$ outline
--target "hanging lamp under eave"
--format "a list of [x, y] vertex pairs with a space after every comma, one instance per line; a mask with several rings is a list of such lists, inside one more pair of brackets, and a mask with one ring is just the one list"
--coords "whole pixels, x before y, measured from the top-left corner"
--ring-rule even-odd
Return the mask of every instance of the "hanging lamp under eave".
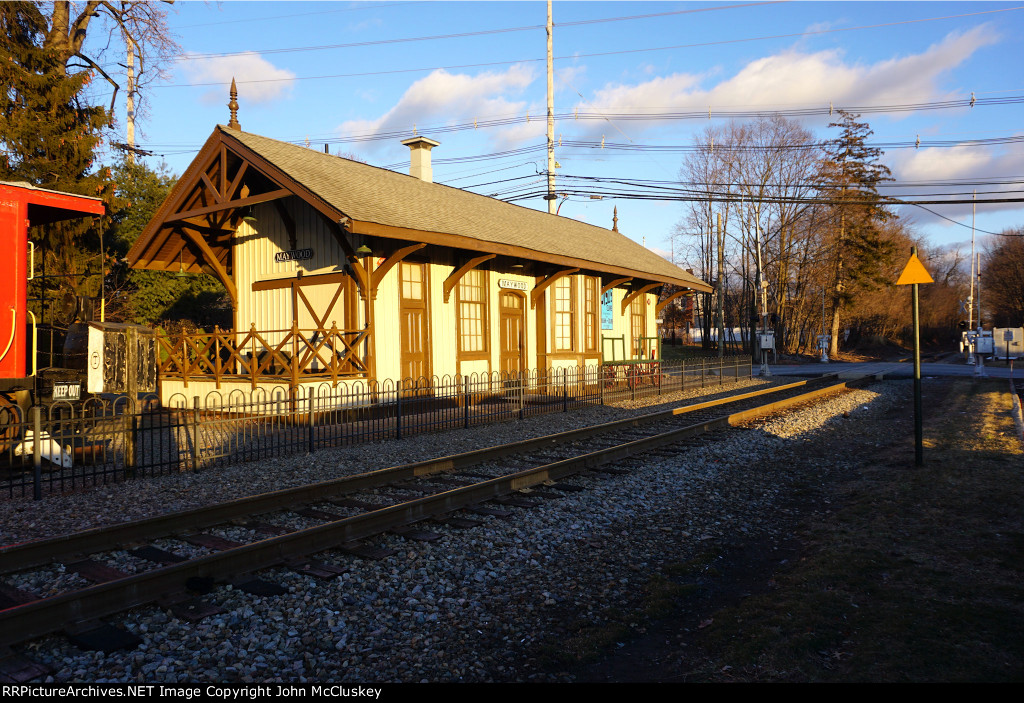
[[183, 249], [179, 251], [179, 268], [178, 272], [174, 274], [175, 278], [185, 278], [189, 275], [184, 271], [183, 264], [183, 260], [182, 255]]

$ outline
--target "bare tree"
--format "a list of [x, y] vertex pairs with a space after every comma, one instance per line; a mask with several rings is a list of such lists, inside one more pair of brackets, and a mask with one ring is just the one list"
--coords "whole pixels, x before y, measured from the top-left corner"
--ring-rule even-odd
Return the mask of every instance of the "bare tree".
[[[733, 164], [730, 170], [734, 177], [734, 187], [743, 197], [743, 202], [735, 205], [748, 236], [740, 241], [752, 262], [761, 261], [761, 285], [765, 290], [765, 308], [755, 312], [769, 316], [777, 330], [779, 343], [786, 347], [794, 346], [786, 331], [794, 276], [794, 259], [800, 252], [800, 235], [805, 231], [799, 225], [814, 193], [818, 159], [818, 151], [812, 134], [795, 121], [773, 116], [744, 124], [736, 132]], [[758, 295], [758, 283], [750, 287], [752, 297]], [[757, 301], [752, 299], [752, 304], [756, 309]]]
[[697, 148], [686, 157], [680, 171], [680, 180], [689, 185], [696, 197], [684, 202], [684, 218], [676, 227], [674, 237], [680, 250], [692, 253], [687, 260], [699, 262], [697, 273], [699, 278], [717, 283], [715, 292], [701, 295], [700, 302], [702, 337], [702, 345], [705, 349], [710, 348], [711, 331], [714, 326], [714, 313], [722, 290], [718, 271], [719, 257], [717, 243], [717, 214], [724, 212], [727, 218], [727, 203], [723, 202], [716, 207], [716, 203], [722, 196], [723, 184], [727, 183], [726, 162], [721, 158], [725, 136], [724, 130], [712, 127], [707, 129], [694, 140]]
[[[788, 333], [788, 323], [800, 265], [809, 263], [806, 240], [812, 233], [801, 224], [814, 192], [820, 154], [811, 133], [796, 122], [778, 116], [706, 129], [696, 140], [698, 148], [687, 156], [679, 177], [702, 196], [688, 203], [686, 217], [677, 230], [696, 236], [707, 279], [718, 279], [717, 262], [722, 257], [739, 290], [731, 291], [737, 318], [745, 329], [760, 312], [757, 308], [758, 272], [766, 290], [767, 306], [763, 312], [777, 325], [780, 344], [793, 351], [799, 346], [799, 337]], [[724, 257], [717, 256], [714, 237], [718, 214], [722, 215], [726, 242]]]
[[1003, 235], [992, 241], [983, 256], [982, 269], [983, 303], [988, 312], [988, 320], [995, 326], [1009, 326], [1016, 327], [1024, 324], [1024, 227], [1004, 231]]
[[[154, 81], [166, 78], [169, 65], [182, 51], [167, 24], [167, 8], [172, 2], [90, 0], [86, 2], [31, 2], [38, 16], [37, 21], [47, 27], [42, 48], [54, 58], [55, 69], [63, 75], [77, 71], [95, 71], [115, 89], [110, 108], [111, 114], [119, 90], [123, 87], [129, 92], [136, 114], [145, 114], [144, 88]], [[124, 78], [124, 87], [103, 65], [119, 64], [126, 59], [131, 62], [132, 70]]]

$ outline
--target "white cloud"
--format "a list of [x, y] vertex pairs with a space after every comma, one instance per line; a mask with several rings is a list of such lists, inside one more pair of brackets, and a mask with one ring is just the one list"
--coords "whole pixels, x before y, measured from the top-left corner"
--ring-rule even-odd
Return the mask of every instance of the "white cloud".
[[809, 24], [804, 31], [809, 34], [825, 32], [829, 31], [835, 27], [841, 27], [848, 22], [848, 21], [844, 18], [833, 21], [826, 21]]
[[[840, 50], [807, 53], [792, 49], [750, 62], [736, 74], [708, 88], [701, 87], [713, 75], [674, 74], [635, 84], [609, 84], [596, 92], [590, 104], [602, 111], [626, 112], [657, 108], [668, 110], [725, 110], [739, 106], [775, 109], [798, 105], [834, 103], [838, 106], [932, 101], [940, 94], [939, 81], [946, 73], [961, 64], [980, 48], [998, 41], [997, 32], [990, 25], [982, 25], [966, 32], [949, 34], [945, 39], [918, 54], [894, 58], [871, 64], [848, 62]], [[650, 121], [647, 126], [655, 126], [658, 121]]]
[[929, 181], [960, 178], [992, 171], [995, 157], [989, 150], [973, 146], [959, 146], [950, 148], [927, 148], [913, 151], [908, 157], [897, 158], [893, 168], [898, 169], [900, 180], [910, 181], [925, 180]]
[[528, 103], [509, 99], [519, 94], [534, 80], [533, 69], [522, 65], [515, 65], [503, 72], [487, 72], [472, 76], [465, 74], [454, 74], [441, 69], [414, 83], [390, 110], [375, 119], [345, 121], [338, 128], [338, 132], [345, 135], [369, 135], [393, 131], [411, 131], [415, 125], [419, 133], [430, 136], [426, 127], [440, 123], [460, 122], [524, 114]]
[[[254, 103], [266, 102], [280, 98], [294, 84], [295, 74], [287, 70], [277, 68], [255, 52], [246, 52], [241, 54], [223, 57], [187, 59], [183, 64], [192, 82], [203, 83], [218, 83], [229, 84], [233, 77], [238, 84], [239, 100]], [[223, 101], [225, 95], [224, 88], [212, 87], [201, 96], [202, 103], [211, 104]]]
[[[967, 202], [940, 206], [928, 205], [947, 217], [969, 218], [972, 211], [969, 195], [964, 195], [974, 186], [964, 185], [941, 186], [941, 181], [956, 179], [969, 183], [975, 181], [982, 183], [977, 188], [979, 200], [1016, 197], [1015, 175], [1024, 171], [1024, 153], [1002, 145], [990, 146], [960, 146], [948, 148], [926, 148], [896, 151], [886, 155], [894, 176], [898, 182], [927, 182], [935, 185], [899, 188], [900, 193], [926, 195], [931, 199], [943, 199], [944, 195], [950, 199], [963, 200]], [[1021, 210], [1021, 203], [986, 203], [978, 206], [978, 214]], [[906, 206], [905, 213], [913, 214], [918, 222], [946, 224], [945, 220], [925, 210]], [[1012, 183], [983, 183], [1000, 175]]]
[[555, 87], [556, 91], [568, 90], [574, 92], [578, 89], [576, 84], [585, 76], [586, 70], [586, 66], [576, 65], [555, 70]]

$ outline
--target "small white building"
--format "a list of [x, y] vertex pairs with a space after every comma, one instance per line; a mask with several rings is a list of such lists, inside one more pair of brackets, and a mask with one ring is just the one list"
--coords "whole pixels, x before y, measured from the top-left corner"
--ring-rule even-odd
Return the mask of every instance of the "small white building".
[[162, 395], [205, 396], [210, 389], [234, 398], [268, 386], [304, 396], [304, 387], [399, 379], [415, 386], [416, 379], [599, 364], [617, 338], [617, 358], [652, 354], [641, 340], [656, 336], [656, 318], [667, 300], [658, 301], [663, 285], [679, 287], [672, 298], [693, 291], [710, 291], [709, 285], [619, 233], [431, 182], [430, 155], [437, 142], [419, 136], [402, 142], [411, 148], [411, 176], [241, 131], [236, 126], [218, 126], [128, 254], [130, 265], [143, 269], [211, 273], [223, 283], [233, 304], [234, 329], [211, 331], [163, 345], [160, 368]]

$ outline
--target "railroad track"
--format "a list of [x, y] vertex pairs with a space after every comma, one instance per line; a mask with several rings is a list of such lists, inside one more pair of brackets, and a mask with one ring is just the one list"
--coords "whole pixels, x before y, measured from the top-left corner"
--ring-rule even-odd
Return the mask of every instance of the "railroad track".
[[[62, 629], [81, 635], [94, 629], [100, 619], [141, 605], [159, 603], [183, 619], [200, 619], [211, 607], [186, 593], [227, 581], [260, 595], [273, 594], [273, 586], [250, 575], [281, 564], [324, 579], [338, 575], [343, 570], [311, 556], [329, 549], [342, 549], [365, 556], [382, 556], [359, 542], [390, 530], [411, 539], [429, 540], [437, 536], [414, 525], [430, 519], [443, 520], [456, 527], [471, 527], [479, 517], [455, 517], [458, 510], [501, 515], [511, 505], [525, 506], [573, 487], [559, 484], [559, 479], [668, 446], [844, 390], [863, 381], [834, 382], [818, 378], [520, 442], [405, 465], [61, 537], [0, 548], [0, 650]], [[92, 581], [93, 585], [43, 598], [11, 588], [3, 575], [56, 565]], [[103, 555], [129, 549], [139, 571], [129, 574], [109, 565]], [[16, 659], [0, 667], [0, 676], [31, 678], [31, 664]], [[239, 531], [249, 535], [247, 542], [237, 537]]]

